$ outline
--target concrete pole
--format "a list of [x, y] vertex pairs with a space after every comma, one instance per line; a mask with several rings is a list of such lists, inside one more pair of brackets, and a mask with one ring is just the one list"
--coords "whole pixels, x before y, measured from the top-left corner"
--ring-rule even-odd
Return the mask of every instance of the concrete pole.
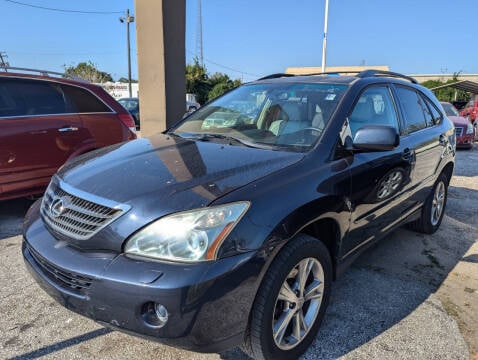
[[135, 0], [135, 8], [138, 60], [139, 93], [140, 105], [141, 133], [145, 137], [165, 130], [181, 119], [185, 112], [185, 93], [186, 89], [185, 78], [185, 0]]
[[324, 29], [323, 41], [322, 54], [322, 72], [326, 72], [326, 54], [327, 40], [327, 36], [328, 16], [328, 10], [329, 0], [325, 0], [325, 10]]

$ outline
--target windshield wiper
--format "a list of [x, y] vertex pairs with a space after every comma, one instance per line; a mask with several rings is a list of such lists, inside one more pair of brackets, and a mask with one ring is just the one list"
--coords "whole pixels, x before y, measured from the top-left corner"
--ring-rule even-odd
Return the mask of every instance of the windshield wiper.
[[[255, 142], [240, 138], [235, 137], [228, 134], [212, 133], [188, 133], [190, 132], [177, 133], [171, 132], [167, 134], [172, 134], [181, 138], [199, 141], [210, 141], [216, 139], [223, 140], [227, 141], [229, 145], [238, 144], [249, 147], [268, 150], [291, 151], [298, 151], [292, 147], [286, 145], [261, 142]], [[300, 150], [303, 151], [303, 149]]]
[[261, 146], [247, 140], [235, 137], [227, 134], [211, 133], [183, 133], [179, 134], [175, 134], [183, 138], [200, 141], [210, 141], [216, 139], [224, 140], [228, 142], [229, 145], [238, 144], [243, 145], [248, 147], [261, 148]]

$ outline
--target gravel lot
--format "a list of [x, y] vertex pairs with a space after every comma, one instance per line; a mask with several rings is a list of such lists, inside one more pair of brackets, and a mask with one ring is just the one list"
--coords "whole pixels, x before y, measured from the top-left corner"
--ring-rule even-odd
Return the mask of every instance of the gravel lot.
[[[446, 216], [439, 231], [432, 236], [421, 235], [402, 229], [396, 231], [362, 256], [334, 285], [331, 302], [318, 337], [303, 359], [470, 359], [478, 359], [478, 224], [478, 145], [471, 151], [457, 151], [457, 165], [450, 189]], [[0, 306], [2, 313], [0, 320], [0, 358], [30, 359], [42, 357], [50, 359], [147, 359], [151, 358], [172, 359], [248, 359], [239, 349], [233, 349], [221, 354], [199, 354], [180, 350], [108, 330], [59, 306], [36, 285], [24, 269], [20, 251], [22, 218], [31, 201], [21, 200], [0, 202]]]

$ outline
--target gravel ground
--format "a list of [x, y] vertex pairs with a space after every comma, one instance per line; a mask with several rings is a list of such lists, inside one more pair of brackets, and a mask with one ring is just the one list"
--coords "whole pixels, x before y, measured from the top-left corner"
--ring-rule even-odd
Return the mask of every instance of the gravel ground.
[[[419, 235], [402, 229], [396, 231], [362, 256], [334, 285], [331, 302], [322, 327], [315, 341], [303, 359], [463, 359], [476, 358], [478, 351], [478, 230], [476, 226], [478, 218], [478, 146], [471, 151], [459, 151], [457, 155], [457, 168], [451, 184], [446, 217], [439, 231], [432, 236]], [[2, 313], [0, 319], [0, 358], [21, 359], [45, 358], [50, 359], [147, 359], [151, 358], [172, 359], [248, 359], [239, 349], [233, 349], [221, 354], [200, 354], [184, 351], [105, 329], [92, 321], [72, 313], [58, 305], [38, 287], [24, 269], [20, 253], [22, 217], [31, 202], [24, 200], [0, 202], [0, 306]]]

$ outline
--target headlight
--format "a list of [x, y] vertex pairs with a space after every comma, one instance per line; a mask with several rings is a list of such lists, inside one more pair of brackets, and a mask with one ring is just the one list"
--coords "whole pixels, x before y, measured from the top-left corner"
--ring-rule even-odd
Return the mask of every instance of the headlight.
[[473, 134], [474, 132], [474, 128], [472, 124], [467, 124], [467, 128], [466, 132], [467, 136], [469, 134]]
[[229, 204], [173, 214], [155, 221], [144, 228], [130, 238], [125, 245], [125, 252], [142, 256], [173, 261], [196, 262], [216, 259], [217, 253], [223, 241], [245, 213], [249, 206], [249, 202], [239, 202]]

